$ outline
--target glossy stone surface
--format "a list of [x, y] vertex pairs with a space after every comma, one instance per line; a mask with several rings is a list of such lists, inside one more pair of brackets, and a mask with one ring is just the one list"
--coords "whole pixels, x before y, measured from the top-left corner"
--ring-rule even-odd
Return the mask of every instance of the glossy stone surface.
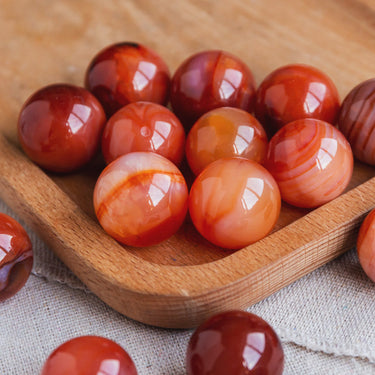
[[55, 172], [70, 172], [79, 168], [88, 162], [96, 153], [99, 145], [102, 132], [106, 121], [104, 112], [98, 100], [89, 92], [83, 88], [65, 84], [58, 84], [45, 87], [34, 93], [25, 103], [20, 113], [18, 121], [18, 137], [24, 151], [30, 159], [43, 168]]
[[102, 139], [102, 151], [107, 164], [120, 156], [130, 152], [143, 151], [150, 151], [155, 152], [165, 157], [179, 166], [184, 156], [185, 136], [185, 132], [183, 127], [177, 117], [165, 107], [151, 102], [136, 102], [123, 107], [110, 118], [105, 127]]
[[31, 242], [26, 232], [23, 228], [17, 221], [5, 214], [0, 213], [0, 302], [1, 302], [13, 296], [23, 287], [30, 275], [33, 263], [33, 255]]
[[350, 143], [355, 157], [361, 161], [375, 166], [375, 79], [370, 79], [358, 85], [347, 95], [342, 104], [338, 121], [338, 126]]
[[338, 91], [330, 78], [318, 69], [310, 66], [299, 64], [294, 64], [281, 67], [269, 74], [263, 81], [258, 88], [255, 108], [255, 115], [269, 134], [272, 134], [286, 124], [299, 119], [308, 118], [312, 118], [319, 119], [335, 125], [340, 107]]
[[245, 63], [236, 57], [226, 52], [212, 50], [198, 53], [190, 57], [182, 63], [175, 73], [172, 79], [171, 94], [171, 103], [174, 111], [187, 128], [191, 127], [196, 120], [201, 116], [212, 109], [224, 106], [236, 107], [251, 112], [253, 109], [255, 97], [255, 82], [252, 73]]
[[41, 375], [137, 375], [137, 370], [131, 358], [125, 350], [116, 343], [106, 338], [94, 336], [81, 336], [68, 341], [64, 343], [54, 350], [45, 362]]
[[240, 158], [228, 158], [217, 160], [206, 167], [196, 179], [191, 189], [189, 199], [189, 212], [194, 225], [203, 237], [218, 246], [231, 249], [238, 249], [246, 246], [266, 236], [273, 228], [279, 216], [280, 210], [280, 193], [275, 181], [268, 171], [259, 164], [251, 160]]
[[122, 244], [133, 246], [148, 246], [156, 244], [166, 239], [175, 233], [183, 222], [187, 211], [188, 190], [183, 176], [176, 166], [166, 158], [151, 152], [135, 152], [121, 156], [106, 167], [97, 180], [94, 192], [94, 206], [97, 218], [105, 231]]
[[85, 83], [86, 88], [92, 92], [99, 100], [102, 104], [108, 116], [110, 116], [122, 107], [132, 102], [141, 101], [148, 101], [166, 105], [169, 96], [170, 76], [169, 68], [160, 56], [148, 47], [136, 43], [124, 42], [108, 46], [99, 52], [92, 60], [86, 72]]
[[286, 202], [298, 207], [313, 208], [328, 202], [341, 194], [347, 186], [351, 178], [353, 169], [353, 155], [349, 144], [341, 132], [331, 125], [323, 121], [311, 119], [302, 119], [288, 124], [278, 131], [270, 141], [267, 156], [264, 165], [271, 173], [279, 185], [282, 198]]
[[367, 216], [361, 225], [357, 240], [357, 251], [360, 263], [363, 269], [367, 275], [371, 280], [375, 282], [375, 208]]
[[222, 107], [213, 110], [202, 116], [193, 126], [188, 135], [186, 145], [186, 154], [187, 160], [192, 171], [197, 175], [209, 164], [214, 161], [221, 158], [238, 156], [253, 160], [257, 162], [262, 163], [266, 155], [268, 142], [266, 133], [258, 121], [246, 111], [240, 109], [228, 107]]
[[284, 353], [280, 342], [275, 332], [269, 324], [259, 317], [253, 314], [242, 311], [229, 311], [215, 315], [199, 326], [190, 339], [186, 357], [187, 375], [282, 375], [284, 362]]

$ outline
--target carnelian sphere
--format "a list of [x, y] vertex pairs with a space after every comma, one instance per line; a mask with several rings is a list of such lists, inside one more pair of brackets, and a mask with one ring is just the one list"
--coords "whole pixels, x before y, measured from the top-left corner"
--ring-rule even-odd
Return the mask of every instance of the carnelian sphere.
[[360, 263], [363, 269], [367, 275], [371, 280], [375, 282], [375, 208], [367, 215], [360, 228], [359, 234], [357, 240], [357, 250]]
[[160, 56], [156, 54], [153, 50], [140, 44], [128, 42], [124, 42], [111, 45], [100, 51], [92, 60], [86, 72], [85, 83], [86, 88], [92, 92], [99, 100], [102, 104], [108, 116], [110, 116], [123, 106], [135, 101], [146, 101], [155, 102], [161, 104], [166, 104], [169, 96], [170, 76], [169, 68]]
[[113, 341], [103, 337], [93, 336], [81, 336], [70, 340], [64, 343], [54, 350], [45, 362], [41, 375], [133, 375], [137, 375], [137, 370], [130, 356], [123, 348]]
[[269, 74], [259, 86], [257, 93], [255, 108], [255, 115], [268, 132], [272, 134], [286, 124], [295, 120], [306, 118], [313, 118], [322, 120], [330, 123], [335, 124], [340, 107], [339, 97], [337, 89], [331, 79], [321, 71], [313, 67], [300, 64], [294, 64], [281, 67]]
[[319, 206], [335, 198], [342, 193], [347, 186], [351, 178], [353, 169], [353, 155], [349, 144], [341, 132], [327, 122], [311, 119], [301, 119], [288, 124], [278, 131], [270, 141], [267, 156], [264, 165], [271, 173], [279, 185], [282, 198], [286, 202], [298, 207], [310, 208]]
[[338, 121], [338, 126], [350, 143], [355, 157], [361, 161], [375, 166], [375, 79], [370, 79], [358, 85], [347, 95], [342, 104]]
[[25, 230], [17, 221], [5, 214], [0, 213], [0, 302], [6, 300], [14, 295], [24, 286], [30, 275], [33, 263], [33, 255], [31, 242]]
[[244, 311], [227, 311], [213, 316], [199, 326], [190, 339], [186, 356], [187, 375], [281, 375], [284, 367], [284, 353], [279, 338], [271, 326], [258, 316]]
[[133, 246], [147, 246], [156, 244], [166, 239], [175, 233], [183, 222], [187, 211], [188, 190], [183, 176], [176, 166], [169, 160], [157, 154], [150, 152], [134, 152], [121, 156], [107, 166], [98, 178], [94, 191], [94, 206], [97, 217], [101, 225], [108, 234], [123, 244]]
[[184, 129], [177, 117], [165, 107], [151, 102], [138, 102], [129, 104], [121, 109], [112, 116], [107, 123], [104, 130], [102, 140], [102, 152], [107, 163], [109, 163], [118, 157], [127, 153], [139, 151], [150, 151], [155, 152], [165, 157], [179, 166], [184, 156], [185, 134]]
[[202, 116], [193, 126], [188, 135], [186, 145], [186, 157], [191, 170], [197, 175], [209, 164], [214, 161], [221, 158], [238, 156], [253, 160], [257, 162], [262, 163], [265, 157], [268, 143], [267, 136], [263, 128], [257, 120], [247, 112], [240, 109], [228, 107], [222, 107], [213, 110]]
[[171, 103], [174, 111], [187, 128], [191, 127], [196, 120], [205, 113], [215, 108], [226, 106], [241, 108], [247, 111], [252, 112], [255, 98], [255, 82], [252, 73], [245, 63], [231, 54], [221, 51], [211, 50], [198, 53], [185, 60], [176, 71], [172, 79], [171, 92]]
[[27, 100], [21, 110], [18, 121], [18, 136], [23, 149], [30, 159], [43, 168], [55, 172], [70, 172], [79, 168], [88, 162], [96, 154], [106, 119], [103, 109], [97, 99], [84, 88], [66, 84], [55, 84], [40, 89]]
[[189, 210], [192, 221], [199, 232], [208, 240], [218, 246], [231, 249], [238, 249], [248, 245], [266, 236], [273, 228], [279, 216], [280, 210], [280, 194], [277, 184], [269, 172], [258, 163], [244, 158], [225, 158], [215, 161], [206, 167], [193, 183], [189, 198]]

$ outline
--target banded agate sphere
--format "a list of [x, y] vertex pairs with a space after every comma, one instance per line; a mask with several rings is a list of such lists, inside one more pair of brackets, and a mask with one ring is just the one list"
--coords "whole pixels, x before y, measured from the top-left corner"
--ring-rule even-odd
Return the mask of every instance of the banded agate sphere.
[[137, 370], [129, 354], [119, 345], [111, 340], [103, 337], [93, 336], [81, 336], [70, 340], [64, 343], [54, 350], [45, 362], [41, 375], [133, 375], [137, 375]]
[[33, 265], [33, 255], [31, 242], [25, 230], [17, 221], [5, 214], [0, 213], [0, 302], [1, 302], [13, 296], [22, 288], [28, 279]]
[[71, 172], [85, 165], [97, 152], [106, 119], [104, 112], [99, 102], [90, 92], [83, 88], [66, 84], [55, 84], [43, 88], [34, 93], [24, 104], [18, 119], [18, 138], [23, 149], [30, 159], [40, 166], [50, 171], [62, 173]]
[[189, 165], [194, 174], [198, 175], [207, 165], [216, 160], [221, 158], [238, 156], [253, 160], [257, 162], [262, 163], [265, 157], [268, 143], [267, 136], [263, 128], [257, 120], [247, 112], [240, 109], [228, 107], [222, 107], [213, 110], [202, 116], [193, 126], [188, 135], [186, 143], [186, 157]]
[[181, 162], [184, 156], [185, 136], [185, 132], [183, 127], [177, 117], [165, 107], [155, 103], [147, 102], [138, 102], [129, 104], [118, 111], [110, 118], [105, 127], [102, 138], [102, 153], [107, 163], [111, 162], [118, 157], [131, 152], [144, 151], [151, 151], [160, 154], [173, 162], [178, 166]]
[[171, 90], [171, 103], [174, 111], [186, 127], [190, 128], [198, 118], [207, 112], [215, 108], [227, 106], [240, 108], [250, 112], [253, 110], [255, 95], [255, 82], [252, 73], [245, 63], [235, 56], [223, 51], [210, 50], [195, 54], [184, 61], [176, 71], [172, 79]]
[[169, 160], [157, 154], [150, 152], [134, 152], [119, 157], [107, 166], [98, 178], [94, 191], [94, 206], [97, 218], [105, 231], [122, 244], [133, 246], [148, 246], [156, 244], [168, 238], [177, 231], [185, 219], [187, 208], [188, 191], [185, 180], [178, 168]]
[[361, 225], [357, 240], [357, 251], [360, 263], [363, 269], [367, 275], [371, 280], [375, 282], [375, 209], [373, 209], [367, 216]]
[[199, 326], [190, 339], [186, 356], [187, 375], [282, 375], [284, 366], [284, 353], [279, 338], [271, 326], [258, 316], [244, 311], [229, 311], [215, 315]]
[[141, 101], [148, 101], [166, 105], [169, 96], [170, 78], [170, 73], [168, 67], [161, 57], [148, 47], [136, 43], [126, 42], [111, 45], [103, 49], [94, 57], [86, 71], [85, 82], [86, 88], [94, 94], [102, 104], [107, 116], [110, 116], [122, 107], [132, 102]]
[[286, 124], [293, 121], [305, 118], [310, 118], [319, 119], [335, 125], [340, 107], [339, 96], [336, 87], [330, 78], [326, 74], [315, 68], [307, 65], [299, 64], [293, 64], [281, 67], [270, 73], [263, 81], [258, 88], [255, 107], [255, 115], [264, 127], [268, 133], [272, 134]]
[[276, 180], [280, 189], [282, 200], [297, 207], [311, 208], [319, 206], [339, 196], [346, 188], [351, 178], [353, 169], [353, 155], [349, 144], [341, 132], [327, 122], [311, 119], [303, 119], [289, 123], [277, 132], [270, 141], [267, 156], [264, 164]]
[[189, 211], [193, 223], [202, 236], [214, 244], [223, 248], [238, 249], [246, 246], [264, 237], [271, 231], [279, 217], [280, 209], [280, 194], [277, 184], [269, 172], [259, 164], [251, 160], [240, 158], [227, 158], [217, 160], [206, 167], [193, 183], [189, 198]]
[[347, 95], [342, 104], [338, 121], [338, 126], [350, 143], [355, 157], [361, 161], [375, 166], [375, 79], [370, 79], [358, 85]]

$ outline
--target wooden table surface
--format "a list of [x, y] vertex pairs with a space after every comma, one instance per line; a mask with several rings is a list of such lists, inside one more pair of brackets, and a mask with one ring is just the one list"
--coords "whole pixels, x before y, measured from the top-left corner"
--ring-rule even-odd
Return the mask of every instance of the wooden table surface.
[[83, 76], [89, 61], [98, 50], [114, 42], [127, 40], [140, 42], [156, 50], [166, 61], [173, 72], [180, 62], [192, 53], [206, 49], [224, 49], [242, 58], [251, 68], [258, 84], [272, 70], [281, 65], [294, 62], [311, 64], [325, 71], [334, 81], [343, 97], [356, 84], [365, 79], [375, 76], [374, 58], [375, 54], [375, 0], [287, 0], [283, 1], [267, 0], [189, 0], [139, 0], [135, 1], [63, 0], [52, 2], [45, 0], [0, 0], [0, 54], [2, 61], [0, 68], [0, 128], [13, 137], [15, 133], [15, 122], [20, 106], [33, 91], [47, 84], [57, 82], [83, 83]]

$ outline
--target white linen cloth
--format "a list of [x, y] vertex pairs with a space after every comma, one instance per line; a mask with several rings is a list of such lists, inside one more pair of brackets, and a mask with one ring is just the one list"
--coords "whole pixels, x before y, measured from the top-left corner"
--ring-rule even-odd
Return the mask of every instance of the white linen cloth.
[[[114, 311], [86, 289], [84, 285], [64, 266], [35, 234], [28, 229], [34, 248], [34, 265], [32, 274], [24, 288], [14, 297], [0, 304], [0, 375], [38, 375], [46, 358], [58, 345], [71, 338], [82, 335], [100, 335], [116, 341], [131, 355], [137, 367], [139, 375], [185, 375], [185, 352], [192, 330], [170, 330], [151, 327], [129, 319]], [[315, 375], [375, 374], [375, 286], [361, 270], [356, 253], [354, 249], [339, 258], [248, 309], [269, 322], [280, 336], [285, 353], [285, 375]], [[0, 211], [17, 218], [0, 200]]]

